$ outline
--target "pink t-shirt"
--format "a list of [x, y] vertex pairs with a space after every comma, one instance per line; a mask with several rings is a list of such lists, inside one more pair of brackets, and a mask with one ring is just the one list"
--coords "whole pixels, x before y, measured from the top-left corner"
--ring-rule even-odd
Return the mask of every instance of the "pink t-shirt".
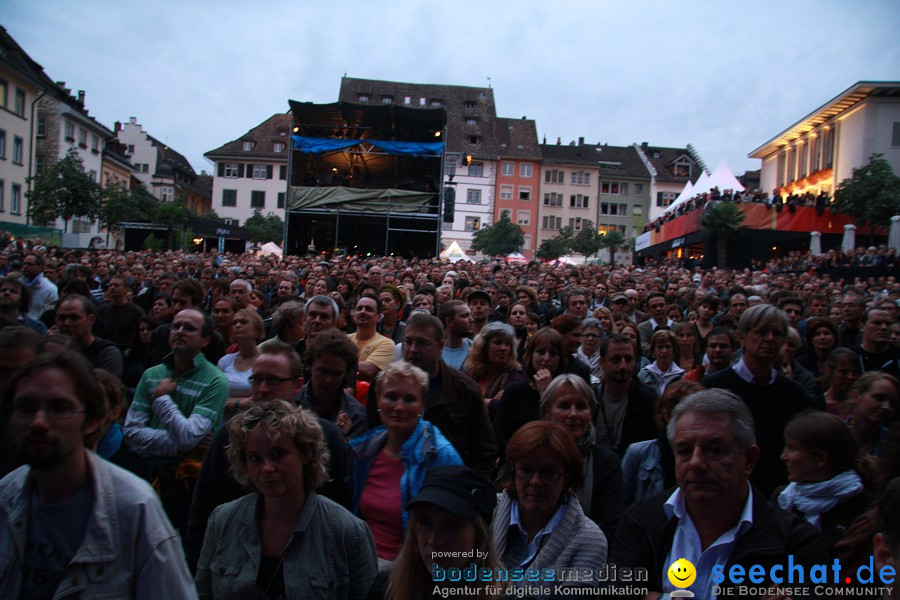
[[372, 465], [360, 499], [360, 512], [363, 519], [369, 526], [375, 543], [378, 557], [387, 560], [394, 560], [398, 554], [404, 540], [402, 520], [402, 505], [400, 484], [403, 473], [402, 460], [387, 458], [383, 453], [379, 453]]

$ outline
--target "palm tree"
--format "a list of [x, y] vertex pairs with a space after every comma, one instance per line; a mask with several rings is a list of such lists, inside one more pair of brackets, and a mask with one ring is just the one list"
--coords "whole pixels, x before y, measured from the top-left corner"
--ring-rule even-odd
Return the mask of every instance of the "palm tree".
[[723, 269], [726, 264], [727, 243], [731, 239], [737, 238], [744, 227], [742, 224], [745, 217], [743, 213], [736, 204], [728, 202], [714, 202], [707, 207], [700, 219], [700, 225], [709, 239], [715, 239], [717, 246], [717, 260], [719, 269]]

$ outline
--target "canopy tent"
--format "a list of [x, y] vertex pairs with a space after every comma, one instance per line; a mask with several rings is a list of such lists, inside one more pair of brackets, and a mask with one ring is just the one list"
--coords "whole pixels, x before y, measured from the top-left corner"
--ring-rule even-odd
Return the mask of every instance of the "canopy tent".
[[453, 241], [447, 249], [443, 250], [440, 254], [440, 258], [455, 262], [461, 260], [469, 262], [476, 262], [464, 252], [456, 241]]
[[694, 193], [694, 187], [690, 180], [685, 184], [685, 186], [682, 191], [673, 203], [669, 205], [665, 212], [670, 212], [676, 209], [680, 205], [689, 200], [693, 197]]
[[709, 184], [710, 177], [704, 170], [698, 180], [694, 183], [692, 194], [697, 195], [702, 194], [708, 192], [711, 188]]
[[573, 266], [580, 265], [585, 263], [585, 257], [566, 256], [562, 256], [553, 261], [556, 264], [563, 264]]
[[893, 248], [900, 251], [900, 216], [895, 215], [890, 218], [890, 226], [888, 242], [888, 248]]
[[521, 253], [515, 252], [508, 255], [505, 259], [507, 263], [526, 263], [527, 259]]
[[855, 231], [856, 227], [852, 224], [848, 224], [844, 226], [844, 232], [842, 242], [842, 249], [846, 252], [855, 249]]
[[708, 191], [716, 187], [723, 193], [727, 188], [736, 192], [745, 190], [744, 186], [739, 182], [725, 159], [721, 159], [718, 165], [709, 178], [708, 187]]
[[427, 212], [436, 198], [436, 193], [391, 189], [365, 189], [341, 187], [290, 187], [289, 211], [309, 209], [337, 209], [364, 212], [387, 212], [389, 207], [392, 212], [408, 213]]
[[259, 252], [262, 254], [282, 256], [283, 253], [281, 247], [277, 244], [273, 242], [267, 242], [261, 246]]

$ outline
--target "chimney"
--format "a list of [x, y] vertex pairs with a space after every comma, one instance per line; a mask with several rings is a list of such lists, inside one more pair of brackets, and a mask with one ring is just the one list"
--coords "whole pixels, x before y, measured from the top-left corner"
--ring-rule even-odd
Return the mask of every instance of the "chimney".
[[561, 144], [561, 137], [558, 137], [557, 140], [556, 145], [560, 146]]
[[546, 135], [544, 135], [542, 144], [546, 145], [547, 143]]
[[117, 133], [121, 131], [122, 129], [122, 127], [121, 122], [117, 121], [115, 121], [114, 126], [114, 133]]
[[137, 125], [137, 122], [136, 117], [129, 117], [129, 124], [132, 125]]
[[579, 146], [583, 146], [584, 144], [584, 137], [579, 137], [578, 140], [578, 144]]
[[84, 107], [85, 95], [85, 91], [83, 90], [78, 90], [77, 95], [77, 100], [79, 104], [83, 107]]
[[642, 142], [641, 147], [642, 149], [646, 150], [648, 147], [648, 142]]

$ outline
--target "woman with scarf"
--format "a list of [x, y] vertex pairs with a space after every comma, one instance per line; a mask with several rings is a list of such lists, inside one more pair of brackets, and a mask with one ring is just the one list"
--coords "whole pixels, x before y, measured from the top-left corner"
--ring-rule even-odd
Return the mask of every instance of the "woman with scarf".
[[657, 394], [662, 395], [669, 384], [680, 379], [686, 372], [675, 361], [676, 336], [669, 330], [657, 330], [651, 337], [649, 347], [654, 358], [654, 362], [641, 369], [637, 378], [643, 383], [653, 388]]
[[857, 469], [859, 458], [859, 445], [850, 429], [839, 417], [820, 411], [802, 413], [787, 424], [784, 432], [785, 444], [781, 457], [786, 466], [790, 484], [774, 492], [779, 507], [797, 514], [821, 530], [831, 555], [835, 556], [835, 545], [855, 518], [866, 511], [870, 499], [865, 492], [863, 482]]
[[541, 415], [544, 420], [563, 425], [572, 436], [584, 459], [584, 477], [581, 488], [576, 493], [585, 515], [599, 525], [609, 540], [615, 539], [615, 529], [624, 510], [622, 474], [618, 456], [609, 450], [597, 444], [593, 422], [597, 407], [596, 396], [582, 378], [573, 374], [563, 374], [553, 380], [542, 395], [540, 403]]

